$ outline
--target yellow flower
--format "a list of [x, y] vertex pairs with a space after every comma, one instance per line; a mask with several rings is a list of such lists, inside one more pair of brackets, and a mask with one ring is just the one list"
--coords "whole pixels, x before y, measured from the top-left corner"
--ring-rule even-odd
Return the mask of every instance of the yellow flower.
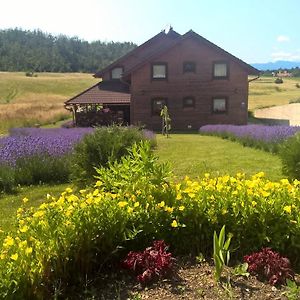
[[24, 233], [28, 231], [28, 227], [29, 226], [25, 225], [21, 228], [20, 227], [20, 232]]
[[174, 209], [175, 208], [171, 207], [166, 206], [165, 209], [166, 212], [172, 213]]
[[176, 220], [173, 220], [173, 222], [171, 224], [172, 227], [174, 228], [178, 227], [178, 224]]
[[252, 205], [254, 208], [257, 204], [257, 202], [256, 201], [252, 201]]
[[78, 192], [80, 192], [80, 194], [82, 194], [86, 193], [86, 189], [82, 189]]
[[93, 196], [97, 196], [99, 193], [99, 189], [95, 189], [93, 193]]
[[132, 213], [133, 212], [133, 208], [132, 207], [128, 207], [127, 210], [128, 213]]
[[22, 200], [24, 204], [28, 202], [29, 200], [29, 199], [25, 197], [26, 198], [22, 198], [24, 199]]
[[32, 247], [27, 247], [25, 251], [26, 256], [27, 255], [31, 254], [33, 250]]
[[3, 246], [6, 247], [12, 246], [14, 244], [14, 240], [11, 236], [7, 236], [4, 241]]
[[195, 197], [195, 193], [188, 193], [188, 195], [190, 198], [194, 198]]
[[162, 201], [156, 205], [160, 208], [163, 208], [165, 206], [165, 202], [163, 201]]
[[176, 197], [176, 200], [181, 200], [182, 198], [182, 194], [180, 193], [178, 193]]
[[185, 206], [179, 206], [179, 211], [183, 211], [185, 208]]
[[35, 213], [33, 215], [34, 218], [38, 218], [44, 216], [45, 212], [46, 211], [41, 210], [39, 211], [38, 211]]
[[285, 206], [283, 209], [284, 211], [290, 214], [291, 214], [292, 206]]
[[66, 193], [72, 193], [74, 191], [72, 189], [68, 187], [68, 188], [65, 189]]
[[135, 202], [134, 204], [134, 208], [138, 207], [140, 204], [139, 202]]
[[2, 261], [5, 257], [5, 254], [3, 253], [0, 254], [0, 258]]
[[120, 201], [118, 204], [119, 207], [122, 208], [124, 207], [129, 203], [125, 201]]
[[16, 261], [18, 258], [18, 254], [16, 253], [12, 255], [11, 254], [11, 259]]
[[101, 181], [97, 181], [95, 185], [95, 187], [100, 187], [103, 183]]

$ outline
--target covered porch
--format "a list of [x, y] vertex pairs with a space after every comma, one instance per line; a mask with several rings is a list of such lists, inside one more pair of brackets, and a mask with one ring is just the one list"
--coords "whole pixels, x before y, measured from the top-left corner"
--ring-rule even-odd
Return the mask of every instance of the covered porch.
[[111, 81], [107, 82], [101, 82], [95, 85], [76, 96], [65, 102], [65, 108], [72, 112], [73, 120], [74, 125], [79, 127], [102, 126], [107, 126], [112, 124], [129, 125], [130, 123], [130, 94], [128, 85], [119, 81]]

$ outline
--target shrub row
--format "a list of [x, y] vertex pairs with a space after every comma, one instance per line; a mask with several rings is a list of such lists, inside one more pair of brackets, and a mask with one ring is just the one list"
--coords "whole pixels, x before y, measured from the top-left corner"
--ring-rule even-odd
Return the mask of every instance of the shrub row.
[[70, 188], [66, 189], [59, 198], [52, 198], [50, 194], [44, 203], [38, 209], [22, 207], [18, 210], [17, 223], [17, 231], [1, 237], [3, 242], [0, 252], [0, 297], [18, 299], [46, 298], [58, 291], [63, 291], [71, 285], [78, 284], [82, 278], [88, 279], [114, 259], [124, 258], [128, 250], [140, 250], [147, 246], [155, 239], [162, 239], [171, 245], [171, 251], [180, 254], [197, 253], [212, 254], [212, 237], [214, 230], [218, 231], [225, 224], [228, 232], [233, 234], [232, 245], [236, 250], [235, 255], [240, 257], [264, 246], [271, 247], [290, 258], [293, 265], [299, 267], [300, 231], [300, 199], [299, 181], [288, 182], [285, 178], [279, 182], [270, 182], [260, 173], [248, 179], [241, 173], [234, 177], [226, 176], [213, 178], [208, 174], [198, 181], [192, 181], [188, 178], [179, 183], [171, 183], [168, 166], [159, 164], [151, 152], [149, 144], [135, 145], [128, 155], [122, 158], [120, 162], [109, 163], [106, 168], [98, 168], [99, 177], [94, 188], [81, 190], [77, 194]]

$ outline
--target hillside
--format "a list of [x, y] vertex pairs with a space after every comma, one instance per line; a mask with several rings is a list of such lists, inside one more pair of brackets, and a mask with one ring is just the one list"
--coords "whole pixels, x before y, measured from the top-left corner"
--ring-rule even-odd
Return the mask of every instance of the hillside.
[[85, 72], [94, 73], [106, 66], [136, 47], [136, 45], [130, 42], [103, 42], [99, 41], [89, 42], [73, 37], [68, 37], [63, 35], [55, 36], [38, 31], [27, 31], [19, 29], [8, 29], [6, 30], [0, 30], [0, 71], [23, 71], [46, 72]]

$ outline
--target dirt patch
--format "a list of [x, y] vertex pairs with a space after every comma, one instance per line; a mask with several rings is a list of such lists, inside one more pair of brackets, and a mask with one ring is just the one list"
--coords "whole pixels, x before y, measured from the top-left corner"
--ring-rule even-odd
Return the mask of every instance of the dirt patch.
[[[288, 299], [284, 295], [285, 287], [273, 287], [269, 284], [258, 281], [255, 277], [251, 276], [247, 278], [245, 277], [232, 275], [232, 269], [228, 268], [224, 271], [224, 275], [220, 283], [216, 283], [214, 279], [214, 267], [210, 264], [205, 262], [200, 264], [181, 263], [177, 273], [172, 278], [163, 280], [148, 287], [143, 287], [125, 272], [116, 273], [98, 279], [101, 286], [94, 281], [92, 290], [88, 288], [84, 298], [78, 295], [73, 299], [99, 299], [142, 300], [146, 299], [153, 300], [178, 300], [211, 299], [215, 300], [234, 299], [245, 299], [266, 300], [270, 299], [281, 300]], [[300, 279], [298, 275], [297, 280], [298, 284]]]

